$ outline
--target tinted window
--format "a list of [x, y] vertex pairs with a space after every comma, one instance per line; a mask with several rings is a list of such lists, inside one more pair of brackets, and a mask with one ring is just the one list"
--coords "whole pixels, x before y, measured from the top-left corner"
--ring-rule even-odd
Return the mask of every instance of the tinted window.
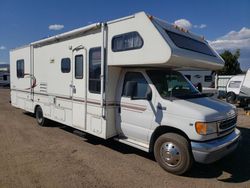
[[75, 78], [78, 79], [82, 79], [83, 77], [83, 55], [78, 55], [76, 56], [75, 57]]
[[143, 98], [147, 95], [148, 91], [148, 84], [146, 80], [142, 74], [137, 72], [130, 72], [126, 73], [124, 80], [122, 96], [129, 97], [125, 95], [126, 91], [125, 90], [127, 82], [131, 81], [136, 82], [137, 82], [137, 91], [136, 89], [134, 97], [139, 98]]
[[129, 32], [131, 33], [127, 33], [119, 35], [113, 37], [112, 42], [112, 49], [114, 52], [121, 51], [136, 49], [141, 48], [143, 45], [143, 41], [141, 37], [138, 32]]
[[21, 60], [17, 60], [16, 65], [17, 77], [19, 78], [23, 78], [24, 76], [24, 60], [23, 59]]
[[182, 48], [188, 50], [194, 51], [200, 53], [212, 56], [215, 56], [213, 52], [208, 46], [205, 42], [203, 42], [187, 37], [183, 35], [178, 34], [170, 31], [166, 31], [171, 40], [172, 40], [177, 47]]
[[208, 75], [204, 77], [204, 81], [207, 82], [212, 82], [212, 76], [210, 75]]
[[240, 88], [241, 81], [232, 81], [229, 83], [229, 87], [232, 88]]
[[70, 58], [63, 58], [61, 61], [61, 72], [64, 73], [69, 73], [71, 68], [70, 61], [71, 63]]
[[101, 71], [101, 47], [97, 47], [99, 48], [94, 48], [90, 49], [89, 56], [89, 91], [92, 93], [100, 93], [101, 83], [101, 77], [100, 79]]

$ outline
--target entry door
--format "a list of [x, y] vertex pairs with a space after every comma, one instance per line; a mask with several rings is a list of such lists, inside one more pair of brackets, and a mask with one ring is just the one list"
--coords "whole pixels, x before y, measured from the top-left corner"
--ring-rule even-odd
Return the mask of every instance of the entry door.
[[152, 101], [150, 100], [144, 99], [140, 99], [132, 100], [130, 97], [126, 96], [126, 92], [125, 89], [126, 83], [130, 81], [137, 82], [137, 85], [136, 98], [141, 98], [139, 97], [145, 96], [148, 91], [149, 87], [148, 83], [145, 78], [143, 74], [140, 72], [127, 72], [124, 79], [122, 93], [121, 92], [120, 120], [120, 127], [118, 127], [122, 133], [125, 137], [146, 143], [148, 142], [148, 136], [152, 121], [153, 115], [152, 106]]
[[71, 88], [72, 92], [72, 117], [73, 121], [72, 122], [73, 126], [78, 128], [82, 130], [86, 130], [85, 124], [85, 120], [86, 102], [85, 104], [86, 96], [86, 64], [85, 59], [86, 61], [86, 55], [87, 55], [84, 49], [79, 49], [73, 52], [73, 71]]

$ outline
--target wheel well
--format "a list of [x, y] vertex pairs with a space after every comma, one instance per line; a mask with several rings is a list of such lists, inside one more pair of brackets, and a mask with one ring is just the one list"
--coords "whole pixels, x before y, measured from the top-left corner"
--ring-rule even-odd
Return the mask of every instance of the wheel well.
[[153, 152], [154, 146], [154, 144], [158, 137], [162, 135], [162, 134], [169, 133], [169, 132], [178, 134], [182, 136], [188, 140], [189, 141], [190, 141], [189, 137], [182, 131], [179, 129], [173, 127], [165, 126], [161, 126], [157, 127], [155, 131], [153, 133], [150, 140], [149, 152]]

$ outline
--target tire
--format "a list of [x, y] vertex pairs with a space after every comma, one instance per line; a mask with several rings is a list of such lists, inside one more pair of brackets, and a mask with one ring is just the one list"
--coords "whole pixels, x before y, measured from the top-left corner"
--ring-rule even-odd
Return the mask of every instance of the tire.
[[189, 144], [186, 138], [178, 134], [172, 133], [168, 133], [161, 135], [156, 141], [154, 147], [154, 155], [156, 160], [161, 167], [165, 170], [171, 173], [178, 175], [184, 174], [186, 172], [190, 169], [193, 163], [193, 157], [190, 150]]
[[35, 114], [36, 119], [38, 124], [41, 126], [45, 126], [48, 120], [43, 116], [43, 112], [41, 107], [39, 105], [36, 109]]
[[230, 92], [226, 94], [226, 101], [229, 103], [234, 104], [236, 101], [236, 94], [234, 92]]

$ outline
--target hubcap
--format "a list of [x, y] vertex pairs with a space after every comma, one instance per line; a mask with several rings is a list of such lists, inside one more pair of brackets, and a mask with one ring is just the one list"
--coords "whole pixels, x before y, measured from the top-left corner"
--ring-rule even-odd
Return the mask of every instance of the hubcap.
[[181, 155], [180, 150], [174, 143], [170, 142], [166, 142], [162, 144], [160, 152], [161, 157], [164, 162], [169, 166], [173, 167], [178, 166], [181, 160]]

